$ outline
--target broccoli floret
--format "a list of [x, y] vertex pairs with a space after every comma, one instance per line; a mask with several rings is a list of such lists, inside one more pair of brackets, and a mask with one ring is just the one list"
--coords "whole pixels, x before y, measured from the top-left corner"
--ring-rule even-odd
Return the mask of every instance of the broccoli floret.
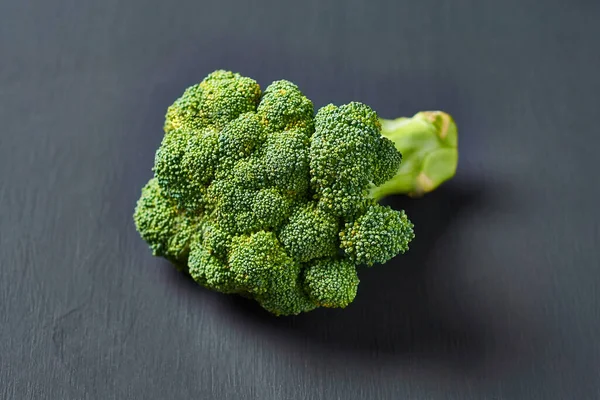
[[289, 131], [271, 133], [264, 145], [258, 153], [257, 163], [253, 164], [263, 172], [269, 185], [277, 187], [293, 196], [303, 196], [308, 189], [309, 175], [308, 147], [310, 142], [308, 137], [302, 131], [294, 129]]
[[190, 244], [198, 234], [203, 222], [201, 218], [177, 208], [176, 203], [171, 199], [164, 196], [156, 178], [152, 178], [142, 189], [141, 196], [137, 203], [134, 214], [134, 219], [138, 232], [151, 248], [153, 255], [167, 258], [180, 266], [185, 265], [190, 248]]
[[210, 221], [205, 221], [202, 226], [202, 245], [214, 255], [223, 262], [227, 262], [227, 253], [232, 241], [233, 236], [227, 231]]
[[219, 160], [217, 148], [219, 137], [216, 132], [209, 130], [195, 132], [179, 128], [171, 131], [165, 135], [161, 145], [156, 153], [154, 169], [155, 176], [163, 192], [177, 203], [182, 209], [191, 210], [201, 210], [206, 203], [205, 192], [205, 185], [212, 179]]
[[314, 130], [314, 110], [313, 103], [307, 98], [304, 95], [295, 84], [286, 80], [273, 81], [266, 89], [257, 108], [257, 112], [268, 132], [279, 132], [293, 130], [299, 130], [310, 136]]
[[253, 234], [236, 236], [233, 240], [228, 262], [231, 267], [237, 285], [250, 293], [259, 295], [267, 293], [272, 286], [277, 276], [284, 274], [294, 269], [294, 261], [285, 252], [281, 247], [276, 237], [273, 232], [263, 231], [259, 231]]
[[215, 169], [221, 175], [229, 176], [237, 161], [242, 160], [251, 155], [266, 139], [266, 133], [263, 126], [260, 121], [259, 117], [254, 113], [245, 113], [233, 120], [217, 135], [218, 147], [218, 157], [214, 164]]
[[310, 148], [311, 182], [322, 204], [340, 216], [353, 217], [363, 212], [368, 204], [367, 189], [372, 185], [378, 185], [393, 177], [401, 162], [401, 153], [396, 150], [392, 141], [382, 136], [380, 122], [375, 112], [368, 106], [361, 103], [353, 102], [339, 107], [330, 104], [320, 109], [315, 116], [316, 128]]
[[195, 242], [191, 245], [191, 249], [188, 260], [188, 271], [191, 277], [197, 282], [210, 289], [224, 293], [233, 293], [240, 292], [239, 288], [235, 283], [232, 271], [229, 265], [218, 258], [217, 254], [206, 248], [199, 242]]
[[300, 278], [301, 265], [286, 253], [273, 232], [259, 231], [250, 235], [244, 235], [238, 236], [233, 239], [231, 250], [228, 262], [231, 269], [233, 280], [237, 287], [255, 296], [256, 300], [267, 310], [277, 315], [288, 314], [297, 314], [317, 307], [308, 298], [307, 294], [302, 290]]
[[319, 260], [306, 267], [304, 279], [305, 285], [305, 290], [312, 301], [317, 305], [322, 307], [337, 308], [344, 308], [350, 304], [356, 296], [359, 283], [356, 267], [354, 263], [343, 259], [328, 258]]
[[379, 199], [392, 194], [422, 195], [454, 176], [457, 160], [456, 125], [449, 115], [441, 112], [421, 112], [410, 118], [384, 120], [366, 104], [354, 102], [338, 106], [330, 104], [315, 111], [313, 104], [294, 83], [284, 80], [274, 81], [262, 93], [257, 81], [233, 72], [218, 70], [184, 92], [167, 110], [164, 126], [164, 137], [156, 153], [152, 176], [142, 190], [133, 215], [136, 228], [155, 256], [164, 257], [189, 274], [198, 284], [215, 291], [253, 298], [266, 310], [276, 315], [298, 314], [320, 307], [348, 307], [357, 295], [359, 267], [382, 264], [407, 251], [414, 236], [413, 225], [404, 211], [378, 204]]
[[245, 112], [255, 111], [261, 95], [260, 85], [252, 79], [230, 71], [218, 70], [210, 74], [201, 82], [186, 89], [181, 97], [168, 108], [165, 120], [164, 129], [166, 133], [179, 128], [183, 128], [194, 131], [208, 127], [219, 130], [227, 123]]
[[351, 260], [359, 264], [371, 266], [377, 263], [384, 264], [398, 254], [407, 252], [410, 243], [414, 237], [413, 224], [407, 217], [404, 211], [394, 210], [388, 206], [374, 204], [363, 214], [354, 221], [346, 223], [345, 228], [340, 233], [340, 246]]
[[339, 248], [339, 243], [338, 236], [340, 229], [340, 222], [339, 218], [318, 205], [316, 202], [308, 202], [298, 207], [290, 216], [289, 220], [280, 231], [279, 238], [284, 247], [289, 254], [296, 259], [302, 262], [306, 262], [318, 258], [335, 256], [338, 252]]

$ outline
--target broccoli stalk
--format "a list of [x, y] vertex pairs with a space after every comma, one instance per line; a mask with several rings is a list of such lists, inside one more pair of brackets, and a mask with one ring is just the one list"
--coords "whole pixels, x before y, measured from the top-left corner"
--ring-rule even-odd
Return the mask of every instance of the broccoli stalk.
[[393, 119], [380, 119], [382, 128], [381, 134], [391, 140], [402, 155], [402, 161], [395, 176], [381, 185], [370, 187], [370, 197], [376, 200], [395, 194], [403, 194], [413, 197], [419, 197], [435, 189], [455, 175], [458, 161], [457, 138], [457, 127], [451, 115], [441, 111], [422, 111], [411, 117], [404, 117]]

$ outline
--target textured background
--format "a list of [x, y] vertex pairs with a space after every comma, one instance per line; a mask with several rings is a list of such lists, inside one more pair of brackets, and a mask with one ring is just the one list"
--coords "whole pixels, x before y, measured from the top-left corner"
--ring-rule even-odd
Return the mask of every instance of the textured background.
[[[0, 4], [0, 399], [237, 399], [591, 399], [600, 397], [599, 225], [598, 114], [600, 86], [599, 3], [593, 0], [419, 1], [193, 1], [80, 1], [4, 0]], [[417, 227], [411, 253], [385, 266], [363, 272], [358, 300], [345, 311], [321, 310], [293, 318], [272, 319], [251, 303], [200, 289], [151, 254], [134, 229], [131, 214], [140, 189], [149, 177], [166, 107], [187, 87], [219, 67], [255, 77], [263, 86], [281, 77], [295, 81], [316, 105], [362, 100], [389, 118], [427, 109], [443, 109], [455, 116], [460, 132], [461, 157], [457, 179], [418, 202], [392, 198], [393, 205], [406, 208]]]

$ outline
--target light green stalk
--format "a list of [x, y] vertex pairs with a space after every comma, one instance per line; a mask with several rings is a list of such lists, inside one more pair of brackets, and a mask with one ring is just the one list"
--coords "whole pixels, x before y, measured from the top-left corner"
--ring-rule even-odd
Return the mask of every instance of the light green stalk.
[[435, 189], [455, 175], [458, 161], [458, 133], [456, 124], [450, 115], [441, 111], [424, 111], [416, 114], [412, 117], [404, 117], [391, 120], [381, 118], [382, 134], [394, 142], [396, 147], [402, 153], [402, 161], [397, 173], [393, 178], [382, 185], [370, 189], [370, 196], [377, 200], [392, 194], [404, 194], [414, 197], [419, 197]]

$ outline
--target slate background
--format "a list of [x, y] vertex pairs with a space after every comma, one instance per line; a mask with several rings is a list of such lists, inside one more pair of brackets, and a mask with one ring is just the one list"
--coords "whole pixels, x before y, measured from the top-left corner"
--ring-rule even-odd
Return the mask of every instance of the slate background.
[[[421, 1], [156, 1], [4, 0], [0, 10], [0, 399], [486, 399], [600, 399], [599, 297], [598, 144], [600, 3], [591, 0]], [[141, 187], [149, 177], [166, 107], [187, 87], [217, 68], [231, 69], [256, 78], [263, 86], [278, 78], [296, 82], [316, 106], [358, 100], [370, 104], [384, 117], [405, 116], [424, 109], [442, 109], [454, 115], [459, 126], [461, 159], [456, 180], [416, 202], [400, 197], [387, 201], [408, 210], [417, 230], [411, 253], [383, 267], [363, 271], [358, 300], [346, 311], [319, 311], [293, 318], [273, 319], [249, 302], [201, 290], [151, 254], [134, 229], [131, 214]]]

